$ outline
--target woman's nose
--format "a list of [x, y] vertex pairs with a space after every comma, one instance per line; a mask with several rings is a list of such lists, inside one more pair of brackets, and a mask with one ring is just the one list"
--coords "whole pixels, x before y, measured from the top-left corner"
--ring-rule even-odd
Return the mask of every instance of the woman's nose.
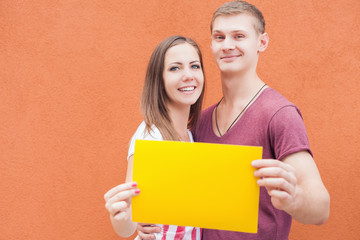
[[194, 75], [191, 69], [190, 68], [186, 68], [185, 70], [184, 68], [183, 81], [188, 81], [193, 79], [194, 77]]

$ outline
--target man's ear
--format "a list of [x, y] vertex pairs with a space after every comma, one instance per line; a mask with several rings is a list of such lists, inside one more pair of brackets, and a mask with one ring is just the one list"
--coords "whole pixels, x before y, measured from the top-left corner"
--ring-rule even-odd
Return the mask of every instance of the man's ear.
[[266, 49], [269, 43], [269, 37], [267, 33], [263, 33], [259, 38], [260, 42], [258, 43], [260, 43], [259, 47], [258, 52], [264, 52]]

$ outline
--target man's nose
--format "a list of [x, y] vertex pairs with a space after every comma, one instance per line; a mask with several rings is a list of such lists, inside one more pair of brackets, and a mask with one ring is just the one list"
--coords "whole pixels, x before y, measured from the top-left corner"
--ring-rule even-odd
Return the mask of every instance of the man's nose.
[[235, 48], [235, 46], [234, 42], [231, 38], [227, 37], [228, 38], [225, 38], [223, 42], [223, 46], [222, 49], [225, 50], [231, 50]]

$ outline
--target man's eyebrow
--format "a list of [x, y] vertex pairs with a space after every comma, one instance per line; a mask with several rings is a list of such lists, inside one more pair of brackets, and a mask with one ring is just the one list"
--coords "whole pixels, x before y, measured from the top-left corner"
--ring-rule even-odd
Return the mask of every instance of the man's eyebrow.
[[[245, 33], [249, 32], [243, 29], [233, 29], [235, 30], [230, 30], [226, 32], [233, 33]], [[225, 33], [223, 31], [217, 30], [213, 30], [213, 33]]]
[[248, 34], [246, 35], [251, 34], [251, 30], [243, 29], [240, 29], [232, 31], [235, 33], [239, 33]]

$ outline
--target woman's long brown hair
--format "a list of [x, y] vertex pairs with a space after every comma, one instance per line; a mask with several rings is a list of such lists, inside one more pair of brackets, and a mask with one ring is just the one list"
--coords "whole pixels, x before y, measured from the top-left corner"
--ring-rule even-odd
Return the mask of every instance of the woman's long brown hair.
[[[146, 129], [151, 135], [151, 128], [153, 124], [158, 128], [164, 140], [179, 140], [180, 138], [173, 126], [166, 107], [166, 101], [169, 100], [165, 90], [163, 75], [164, 67], [165, 55], [168, 49], [178, 44], [187, 43], [193, 46], [196, 50], [199, 56], [201, 68], [204, 75], [202, 56], [201, 52], [197, 44], [191, 39], [180, 36], [172, 36], [167, 38], [160, 43], [158, 45], [153, 52], [148, 65], [141, 100], [141, 108], [146, 125]], [[204, 86], [198, 99], [190, 108], [190, 112], [188, 122], [188, 129], [192, 128], [196, 126], [199, 117], [201, 113], [201, 109], [204, 95], [205, 81], [204, 82]]]

